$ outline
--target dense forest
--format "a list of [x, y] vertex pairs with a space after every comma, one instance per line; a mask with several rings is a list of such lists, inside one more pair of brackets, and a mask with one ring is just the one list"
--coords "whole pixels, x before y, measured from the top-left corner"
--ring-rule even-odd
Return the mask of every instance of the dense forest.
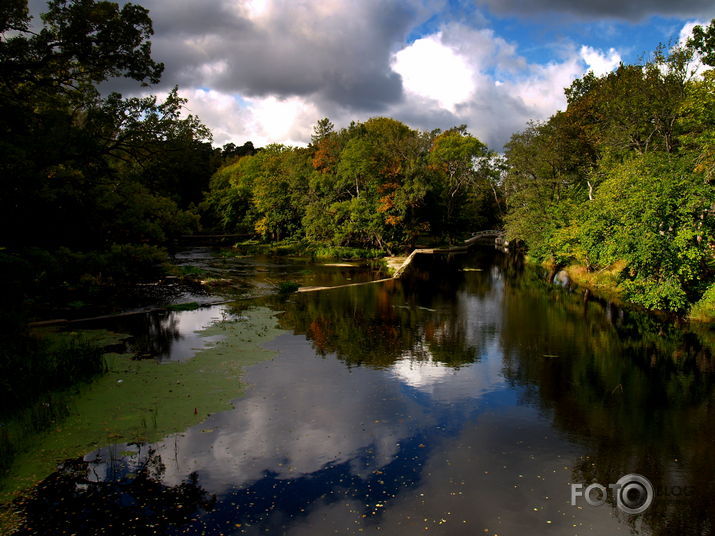
[[306, 148], [292, 148], [273, 144], [223, 167], [213, 176], [205, 207], [225, 231], [255, 233], [265, 240], [306, 239], [313, 242], [378, 249], [389, 254], [411, 247], [420, 234], [438, 235], [448, 241], [466, 232], [495, 224], [499, 219], [500, 204], [498, 162], [499, 158], [462, 126], [445, 131], [419, 132], [391, 118], [379, 117], [336, 131], [328, 119], [323, 119], [315, 126], [311, 144]]
[[[0, 172], [2, 176], [0, 258], [4, 294], [15, 323], [40, 303], [68, 304], [101, 299], [109, 289], [160, 277], [167, 270], [168, 252], [180, 235], [199, 233], [245, 234], [263, 242], [287, 241], [371, 250], [387, 255], [404, 252], [423, 240], [451, 243], [477, 230], [504, 226], [508, 239], [535, 260], [557, 267], [580, 267], [584, 280], [606, 277], [624, 298], [647, 307], [707, 318], [715, 306], [713, 230], [715, 143], [715, 70], [702, 68], [715, 66], [715, 26], [698, 27], [686, 46], [659, 49], [640, 65], [624, 65], [601, 78], [589, 73], [566, 89], [568, 107], [544, 122], [532, 124], [512, 137], [503, 155], [492, 150], [462, 127], [421, 132], [391, 118], [378, 117], [337, 130], [327, 117], [318, 122], [308, 147], [230, 145], [214, 148], [209, 130], [197, 117], [186, 114], [177, 88], [165, 97], [127, 97], [102, 90], [108, 81], [125, 76], [147, 87], [158, 82], [164, 67], [151, 58], [152, 23], [147, 10], [137, 5], [85, 0], [50, 0], [39, 29], [31, 25], [25, 0], [9, 0], [0, 15]], [[702, 73], [692, 72], [699, 61]]]

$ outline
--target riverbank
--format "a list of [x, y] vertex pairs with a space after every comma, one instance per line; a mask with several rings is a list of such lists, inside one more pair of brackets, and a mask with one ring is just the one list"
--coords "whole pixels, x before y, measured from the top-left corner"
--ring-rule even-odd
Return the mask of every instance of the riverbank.
[[386, 253], [382, 250], [350, 247], [346, 246], [336, 246], [311, 242], [306, 240], [288, 240], [269, 242], [263, 242], [256, 240], [244, 240], [233, 244], [230, 249], [224, 250], [226, 255], [258, 255], [307, 257], [317, 259], [358, 260], [379, 259]]
[[[582, 288], [587, 289], [600, 298], [619, 305], [625, 305], [636, 308], [643, 308], [628, 300], [624, 293], [621, 283], [621, 274], [626, 267], [625, 262], [621, 261], [601, 270], [589, 271], [585, 265], [573, 264], [560, 268], [549, 262], [540, 262], [526, 254], [525, 261], [532, 264], [539, 265], [555, 276], [561, 271], [565, 272], [570, 282]], [[686, 320], [707, 325], [711, 327], [715, 326], [715, 286], [711, 286], [699, 301], [693, 304], [688, 312], [681, 316]], [[651, 308], [649, 311], [656, 313], [662, 312]]]

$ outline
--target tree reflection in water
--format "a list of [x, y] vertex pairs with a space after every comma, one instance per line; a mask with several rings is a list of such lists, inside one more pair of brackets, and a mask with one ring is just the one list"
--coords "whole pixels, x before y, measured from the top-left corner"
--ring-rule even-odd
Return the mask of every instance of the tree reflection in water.
[[[656, 490], [655, 500], [642, 517], [654, 534], [705, 534], [712, 530], [715, 519], [715, 466], [712, 462], [712, 446], [715, 442], [715, 411], [713, 404], [712, 348], [694, 334], [660, 322], [652, 316], [622, 309], [615, 305], [583, 297], [582, 291], [568, 292], [545, 286], [537, 273], [527, 271], [516, 277], [509, 277], [504, 294], [504, 322], [501, 333], [505, 377], [516, 385], [527, 386], [524, 403], [536, 405], [554, 424], [588, 449], [573, 469], [573, 482], [608, 484], [631, 472], [646, 475]], [[620, 515], [621, 519], [633, 526], [639, 516]]]
[[[699, 336], [649, 315], [595, 299], [587, 290], [568, 290], [549, 285], [541, 271], [524, 265], [517, 257], [498, 256], [492, 270], [466, 276], [463, 268], [470, 264], [490, 266], [471, 257], [439, 258], [424, 256], [409, 281], [302, 296], [290, 303], [281, 319], [281, 325], [309, 338], [320, 355], [332, 353], [349, 364], [388, 369], [407, 354], [413, 361], [426, 361], [456, 368], [478, 361], [486, 335], [498, 330], [503, 359], [503, 376], [521, 395], [521, 403], [535, 406], [561, 430], [588, 450], [573, 468], [572, 482], [613, 484], [623, 475], [635, 472], [648, 476], [656, 490], [656, 499], [642, 518], [654, 534], [708, 533], [715, 523], [715, 466], [712, 462], [712, 446], [715, 442], [715, 413], [713, 402], [712, 347]], [[481, 298], [498, 292], [500, 308], [484, 318], [476, 334], [460, 307], [464, 293]], [[634, 526], [637, 517], [622, 515], [623, 521]]]
[[30, 496], [17, 503], [18, 513], [25, 523], [16, 534], [40, 534], [44, 535], [65, 534], [87, 535], [106, 534], [136, 536], [163, 534], [174, 532], [214, 507], [216, 499], [200, 487], [196, 473], [190, 474], [184, 483], [170, 487], [161, 482], [164, 469], [161, 457], [150, 451], [141, 464], [134, 472], [122, 472], [100, 479], [93, 477], [94, 466], [104, 463], [100, 458], [90, 461], [79, 459], [65, 461], [56, 472], [35, 488]]

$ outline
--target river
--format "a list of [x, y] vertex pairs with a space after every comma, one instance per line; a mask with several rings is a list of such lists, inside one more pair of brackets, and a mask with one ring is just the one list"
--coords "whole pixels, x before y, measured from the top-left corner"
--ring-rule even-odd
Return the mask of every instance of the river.
[[[101, 325], [133, 336], [133, 345], [152, 357], [120, 366], [94, 386], [72, 393], [62, 416], [55, 416], [51, 429], [38, 431], [7, 478], [32, 474], [41, 482], [18, 504], [18, 534], [461, 534], [470, 535], [571, 534], [711, 534], [715, 517], [715, 419], [712, 332], [696, 333], [543, 281], [541, 273], [502, 253], [481, 249], [466, 255], [421, 257], [405, 279], [278, 297], [266, 282], [288, 277], [304, 284], [339, 284], [376, 278], [372, 268], [242, 260], [248, 271], [223, 270], [244, 292], [240, 301], [191, 311], [154, 313]], [[642, 513], [631, 515], [620, 508], [610, 484], [631, 473], [645, 476], [653, 487], [652, 502]], [[139, 437], [125, 427], [110, 434], [95, 433], [92, 412], [103, 407], [116, 409], [115, 417], [97, 417], [107, 431], [127, 413], [143, 421]], [[596, 481], [607, 490], [604, 505], [592, 506], [578, 493]], [[220, 270], [213, 258], [198, 250], [184, 256], [184, 262]], [[151, 390], [162, 392], [148, 403], [141, 396]], [[40, 458], [51, 462], [51, 470], [40, 468]], [[134, 378], [145, 378], [131, 391]]]

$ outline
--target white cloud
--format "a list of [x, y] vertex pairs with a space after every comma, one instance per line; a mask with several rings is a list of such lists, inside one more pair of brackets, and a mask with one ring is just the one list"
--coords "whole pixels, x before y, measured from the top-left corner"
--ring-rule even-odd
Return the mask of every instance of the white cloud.
[[[322, 0], [206, 0], [202, 2], [143, 0], [154, 21], [153, 56], [167, 65], [159, 92], [178, 84], [189, 101], [188, 107], [213, 130], [215, 143], [252, 141], [257, 145], [278, 142], [293, 144], [308, 143], [313, 123], [326, 115], [339, 127], [377, 115], [392, 116], [420, 129], [448, 128], [462, 123], [494, 149], [499, 149], [514, 131], [522, 130], [529, 119], [543, 120], [565, 105], [563, 88], [590, 69], [599, 76], [616, 67], [622, 57], [616, 49], [600, 50], [588, 45], [562, 47], [559, 59], [548, 63], [530, 62], [518, 52], [516, 44], [496, 35], [478, 10], [472, 14], [468, 25], [460, 11], [442, 0]], [[672, 12], [699, 18], [685, 23], [680, 32], [681, 44], [712, 9], [711, 0], [688, 0], [689, 8], [660, 0], [661, 7], [612, 2], [581, 4], [559, 0], [522, 2], [481, 0], [495, 7], [529, 13], [552, 9], [590, 16], [606, 13], [636, 19], [652, 12]], [[433, 32], [408, 44], [407, 36], [435, 17], [449, 20]], [[144, 90], [131, 81], [119, 79], [102, 87], [136, 95]], [[45, 8], [43, 0], [29, 0], [32, 13]], [[614, 32], [615, 24], [601, 23], [602, 33]]]
[[255, 137], [261, 145], [268, 143], [272, 140], [282, 140], [286, 143], [294, 145], [303, 144], [310, 138], [312, 127], [321, 116], [316, 106], [305, 98], [293, 97], [281, 99], [271, 96], [268, 97], [246, 99], [249, 103], [248, 111], [251, 117], [251, 130], [256, 133]]
[[684, 24], [679, 33], [679, 45], [685, 45], [687, 41], [692, 35], [694, 27], [699, 25], [704, 27], [708, 25], [708, 21], [698, 20], [694, 20], [688, 22]]
[[[234, 410], [214, 414], [204, 422], [181, 433], [173, 435], [153, 445], [165, 465], [164, 482], [174, 486], [185, 480], [188, 473], [198, 471], [201, 476], [201, 486], [211, 493], [219, 493], [260, 480], [268, 472], [281, 479], [293, 479], [319, 471], [328, 464], [338, 465], [356, 459], [365, 448], [373, 449], [369, 467], [357, 463], [350, 469], [353, 474], [364, 475], [391, 462], [398, 451], [400, 442], [412, 433], [411, 426], [431, 426], [431, 418], [415, 400], [398, 398], [400, 384], [367, 367], [349, 369], [335, 358], [317, 359], [310, 342], [301, 336], [285, 335], [281, 341], [283, 345], [280, 356], [247, 372], [246, 382], [253, 387], [238, 402]], [[294, 379], [302, 374], [331, 378], [318, 390], [306, 381], [297, 386]], [[392, 397], [396, 401], [392, 407], [374, 408], [374, 399], [385, 396]], [[112, 447], [99, 451], [104, 459], [110, 459]], [[408, 423], [401, 415], [410, 415]]]
[[461, 24], [447, 24], [435, 33], [418, 40], [395, 53], [392, 66], [402, 77], [406, 93], [405, 102], [390, 109], [396, 117], [422, 129], [443, 128], [465, 123], [471, 132], [495, 149], [500, 149], [513, 132], [523, 129], [530, 119], [544, 120], [566, 104], [563, 91], [576, 78], [584, 74], [585, 68], [576, 50], [569, 49], [560, 61], [543, 64], [530, 64], [517, 53], [516, 46], [495, 35], [491, 29], [474, 29]]
[[[163, 30], [162, 46], [177, 45], [171, 56], [184, 62], [176, 65], [190, 109], [213, 130], [215, 144], [253, 142], [257, 147], [270, 143], [307, 144], [315, 122], [326, 115], [339, 127], [377, 115], [393, 116], [415, 128], [428, 130], [466, 124], [471, 132], [498, 151], [514, 132], [522, 130], [529, 120], [544, 120], [566, 104], [562, 90], [590, 69], [600, 76], [617, 66], [622, 56], [613, 48], [603, 51], [589, 46], [560, 48], [560, 59], [547, 63], [531, 63], [519, 54], [516, 45], [496, 35], [492, 29], [451, 22], [408, 44], [404, 40], [411, 23], [427, 18], [425, 13], [405, 15], [405, 5], [391, 4], [383, 9], [385, 16], [403, 22], [398, 30], [384, 20], [377, 21], [378, 3], [372, 0], [357, 6], [343, 0], [329, 0], [317, 6], [304, 1], [256, 0], [222, 5], [245, 26], [228, 32], [209, 28], [173, 38]], [[175, 26], [189, 23], [177, 15]], [[214, 7], [227, 0], [214, 0]]]
[[474, 73], [467, 59], [443, 43], [441, 32], [418, 40], [394, 54], [391, 66], [394, 71], [401, 75], [403, 87], [409, 94], [425, 97], [436, 101], [441, 107], [454, 112], [456, 105], [463, 103], [473, 96], [475, 90]]
[[564, 108], [566, 104], [563, 89], [571, 84], [573, 80], [585, 73], [578, 58], [574, 55], [560, 62], [554, 62], [544, 65], [530, 65], [526, 76], [519, 78], [513, 83], [505, 84], [506, 90], [512, 94], [518, 96], [535, 119], [545, 119], [559, 109]]
[[221, 145], [231, 140], [241, 144], [251, 138], [244, 138], [243, 126], [247, 119], [247, 113], [240, 105], [238, 100], [231, 95], [214, 90], [198, 89], [180, 89], [180, 95], [187, 99], [186, 109], [191, 113], [197, 116], [212, 130], [214, 145]]
[[[423, 129], [446, 128], [465, 123], [474, 134], [495, 149], [500, 149], [512, 133], [522, 129], [530, 119], [545, 119], [566, 105], [563, 90], [576, 78], [585, 74], [586, 64], [594, 66], [600, 57], [603, 66], [619, 57], [614, 50], [604, 53], [585, 47], [579, 52], [569, 48], [561, 61], [544, 64], [530, 64], [518, 54], [514, 45], [497, 36], [490, 29], [474, 29], [458, 24], [449, 24], [439, 31], [404, 46], [392, 55], [391, 68], [401, 77], [404, 93], [402, 100], [387, 107], [383, 114], [395, 117], [414, 127]], [[350, 107], [327, 105], [313, 94], [283, 98], [273, 95], [249, 97], [214, 89], [188, 89], [181, 92], [188, 100], [189, 110], [199, 116], [213, 131], [215, 144], [221, 145], [229, 141], [240, 144], [250, 139], [256, 146], [277, 142], [301, 146], [309, 141], [312, 127], [318, 119], [327, 115], [338, 127], [345, 126], [352, 120], [362, 121], [375, 114], [366, 109], [361, 111]], [[219, 71], [223, 68], [219, 61], [203, 69]], [[585, 48], [591, 63], [582, 61]]]
[[[620, 56], [616, 50], [601, 51], [588, 46], [564, 49], [561, 60], [545, 64], [529, 63], [517, 53], [516, 46], [497, 36], [489, 29], [476, 29], [453, 23], [444, 26], [438, 31], [403, 46], [392, 54], [390, 67], [401, 77], [404, 96], [400, 101], [390, 105], [381, 113], [401, 120], [414, 127], [423, 129], [446, 128], [465, 123], [471, 132], [495, 149], [500, 149], [513, 132], [523, 129], [529, 119], [544, 120], [566, 105], [563, 90], [590, 68], [597, 74], [603, 74], [618, 64]], [[214, 132], [215, 143], [219, 145], [230, 141], [241, 144], [248, 140], [259, 146], [276, 142], [302, 146], [309, 141], [312, 127], [318, 119], [327, 115], [338, 127], [345, 126], [352, 120], [362, 121], [376, 114], [368, 110], [358, 110], [349, 106], [330, 105], [313, 94], [283, 98], [273, 95], [250, 97], [218, 90], [192, 89], [182, 92], [189, 100], [188, 108], [202, 119]], [[224, 68], [219, 61], [210, 66], [215, 72]]]
[[614, 48], [610, 48], [606, 53], [586, 45], [580, 48], [580, 57], [588, 66], [591, 71], [597, 76], [601, 76], [610, 72], [620, 64], [621, 60], [621, 56]]
[[291, 145], [304, 145], [310, 137], [312, 127], [321, 116], [317, 106], [305, 98], [297, 96], [283, 99], [272, 96], [264, 97], [244, 98], [223, 92], [205, 89], [180, 90], [181, 96], [187, 99], [186, 110], [197, 116], [213, 131], [214, 145], [222, 145], [230, 141], [240, 144], [250, 140], [258, 147], [272, 143], [285, 143]]

